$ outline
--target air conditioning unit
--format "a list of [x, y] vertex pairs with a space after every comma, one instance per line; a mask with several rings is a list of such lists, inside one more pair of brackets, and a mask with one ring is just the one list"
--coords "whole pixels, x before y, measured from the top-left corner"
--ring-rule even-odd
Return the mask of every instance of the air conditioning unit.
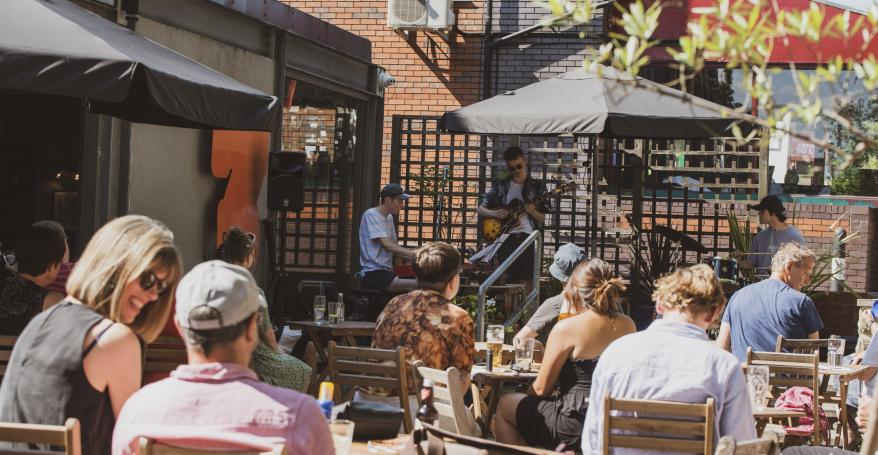
[[395, 29], [425, 29], [442, 30], [451, 28], [454, 24], [455, 18], [452, 8], [453, 0], [388, 0], [388, 26]]

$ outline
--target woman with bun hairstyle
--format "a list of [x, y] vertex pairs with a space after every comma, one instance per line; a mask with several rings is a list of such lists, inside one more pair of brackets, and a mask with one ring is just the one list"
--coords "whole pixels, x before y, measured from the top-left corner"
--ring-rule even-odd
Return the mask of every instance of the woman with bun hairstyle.
[[[494, 428], [497, 441], [553, 449], [563, 444], [563, 450], [579, 451], [592, 375], [600, 355], [608, 345], [620, 337], [635, 332], [634, 322], [621, 312], [621, 296], [625, 288], [621, 280], [613, 275], [610, 265], [596, 258], [577, 265], [564, 290], [565, 298], [577, 315], [558, 322], [549, 334], [542, 366], [536, 380], [526, 394], [519, 393], [503, 395], [499, 403]], [[553, 396], [557, 386], [559, 394]]]
[[[0, 421], [35, 424], [63, 425], [67, 418], [77, 418], [81, 426], [82, 454], [109, 455], [115, 419], [125, 401], [141, 386], [144, 344], [155, 340], [165, 325], [174, 302], [174, 291], [182, 270], [180, 257], [171, 231], [162, 223], [144, 216], [129, 215], [112, 220], [96, 232], [89, 242], [67, 281], [67, 298], [33, 318], [16, 341], [0, 390]], [[0, 443], [0, 448], [28, 449], [27, 445]]]
[[[250, 366], [263, 382], [273, 385], [303, 392], [307, 391], [312, 371], [312, 367], [300, 360], [281, 351], [276, 340], [263, 290], [259, 289], [263, 304], [261, 310], [261, 320], [259, 328], [260, 339], [253, 354]], [[255, 262], [257, 247], [255, 234], [243, 230], [236, 226], [232, 226], [224, 235], [220, 254], [223, 260], [232, 264], [241, 266], [249, 270]]]

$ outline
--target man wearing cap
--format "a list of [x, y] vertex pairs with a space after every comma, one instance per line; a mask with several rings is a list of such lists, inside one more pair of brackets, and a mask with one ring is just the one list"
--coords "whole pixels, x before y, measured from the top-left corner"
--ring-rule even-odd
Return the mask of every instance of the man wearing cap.
[[196, 265], [180, 282], [176, 291], [176, 316], [174, 321], [186, 344], [188, 364], [177, 367], [168, 378], [146, 386], [128, 399], [119, 413], [113, 435], [113, 454], [137, 454], [140, 437], [147, 437], [163, 444], [191, 448], [219, 450], [269, 450], [276, 445], [285, 444], [289, 453], [334, 454], [332, 439], [326, 421], [312, 397], [292, 390], [264, 384], [247, 366], [259, 339], [258, 327], [259, 309], [264, 302], [250, 273], [242, 267], [216, 260]]
[[804, 246], [805, 240], [801, 233], [792, 225], [785, 223], [787, 218], [783, 204], [776, 195], [765, 196], [757, 205], [748, 206], [752, 210], [757, 210], [760, 224], [767, 225], [767, 228], [759, 232], [753, 239], [749, 253], [744, 261], [739, 259], [739, 265], [743, 268], [755, 268], [758, 275], [769, 275], [771, 271], [771, 263], [772, 257], [781, 245], [792, 241]]
[[360, 271], [357, 275], [363, 288], [382, 290], [396, 293], [413, 290], [416, 286], [416, 279], [403, 279], [396, 276], [392, 269], [394, 255], [406, 258], [414, 258], [414, 251], [403, 247], [398, 244], [395, 225], [393, 217], [401, 211], [410, 196], [406, 194], [402, 186], [397, 183], [389, 183], [383, 187], [379, 195], [379, 205], [369, 209], [362, 215], [359, 232]]
[[[516, 339], [522, 340], [533, 339], [540, 335], [545, 338], [558, 318], [564, 301], [563, 293], [545, 299], [540, 306], [522, 329], [515, 335]], [[577, 265], [586, 259], [586, 253], [584, 249], [572, 243], [568, 243], [559, 247], [554, 256], [554, 260], [549, 269], [550, 274], [556, 279], [562, 283], [562, 289]]]

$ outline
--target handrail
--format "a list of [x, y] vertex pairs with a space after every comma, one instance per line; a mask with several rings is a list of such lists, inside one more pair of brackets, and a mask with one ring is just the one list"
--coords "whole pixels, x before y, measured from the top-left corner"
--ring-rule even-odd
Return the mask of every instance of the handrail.
[[478, 296], [476, 330], [476, 339], [484, 342], [485, 318], [485, 307], [487, 290], [532, 244], [534, 249], [534, 264], [532, 289], [522, 306], [508, 319], [504, 323], [505, 327], [520, 318], [526, 308], [539, 299], [539, 283], [541, 268], [541, 244], [542, 234], [541, 230], [535, 230], [509, 255], [479, 287], [477, 297]]

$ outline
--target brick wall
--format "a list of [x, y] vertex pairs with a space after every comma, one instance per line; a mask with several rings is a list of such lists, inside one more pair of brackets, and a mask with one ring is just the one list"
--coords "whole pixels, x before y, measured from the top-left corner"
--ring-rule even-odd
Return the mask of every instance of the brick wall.
[[[387, 26], [387, 0], [328, 1], [280, 0], [298, 9], [370, 40], [372, 44], [372, 62], [386, 69], [398, 82], [386, 91], [383, 145], [382, 182], [388, 180], [391, 137], [391, 116], [395, 114], [422, 115], [437, 115], [479, 101], [481, 92], [485, 1], [455, 2], [456, 25], [462, 33], [453, 33], [453, 46], [436, 34], [421, 31], [404, 33], [394, 31]], [[600, 13], [591, 24], [574, 28], [567, 26], [543, 29], [523, 38], [496, 47], [493, 56], [490, 94], [515, 89], [581, 66], [584, 55], [597, 44], [597, 35], [602, 30]], [[528, 0], [494, 0], [493, 30], [497, 38], [538, 23], [548, 17], [547, 11]], [[580, 38], [580, 31], [590, 38]]]

